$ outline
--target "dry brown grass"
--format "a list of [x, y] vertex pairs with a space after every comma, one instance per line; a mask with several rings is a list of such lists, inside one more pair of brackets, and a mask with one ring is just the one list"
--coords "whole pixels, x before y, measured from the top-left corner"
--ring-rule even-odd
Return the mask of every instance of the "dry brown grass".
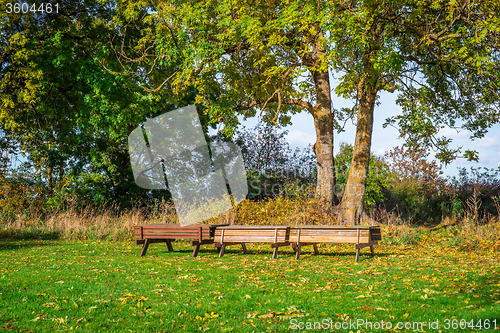
[[500, 209], [497, 216], [490, 215], [477, 219], [478, 213], [474, 214], [472, 209], [466, 211], [462, 216], [448, 217], [444, 218], [440, 224], [430, 227], [422, 226], [416, 221], [402, 219], [400, 215], [396, 212], [388, 212], [384, 209], [379, 209], [371, 212], [371, 217], [380, 223], [383, 227], [383, 237], [390, 242], [405, 245], [431, 243], [441, 242], [453, 247], [463, 250], [472, 250], [479, 249], [495, 251], [500, 250]]
[[[50, 214], [43, 217], [34, 213], [28, 217], [19, 215], [16, 220], [4, 226], [0, 232], [2, 238], [23, 234], [34, 235], [31, 231], [36, 230], [46, 233], [57, 234], [62, 239], [131, 239], [133, 225], [155, 223], [179, 223], [173, 205], [168, 203], [145, 209], [135, 209], [119, 212], [113, 209], [105, 210], [88, 209], [81, 211], [71, 209], [65, 212]], [[379, 210], [372, 211], [371, 218], [382, 226], [384, 242], [405, 245], [439, 241], [464, 250], [485, 249], [500, 250], [500, 218], [491, 216], [480, 221], [466, 216], [444, 219], [440, 225], [432, 227], [417, 226], [413, 221], [404, 220], [397, 213]], [[322, 202], [308, 198], [290, 199], [283, 196], [259, 202], [244, 200], [234, 209], [210, 220], [205, 223], [221, 223], [233, 225], [300, 225], [309, 224], [334, 225], [339, 223], [329, 214], [329, 210]], [[34, 233], [35, 237], [41, 233]]]
[[14, 223], [5, 226], [4, 229], [9, 230], [13, 233], [20, 233], [32, 230], [40, 230], [50, 233], [58, 233], [62, 238], [69, 239], [85, 239], [89, 238], [96, 239], [120, 239], [128, 237], [134, 225], [147, 222], [139, 210], [133, 210], [114, 215], [112, 211], [96, 213], [90, 210], [86, 210], [82, 212], [71, 211], [53, 214], [42, 218], [34, 216], [28, 217], [19, 215]]
[[[16, 219], [9, 223], [3, 225], [3, 234], [9, 236], [9, 235], [30, 234], [35, 230], [45, 233], [56, 234], [65, 239], [111, 239], [115, 240], [129, 238], [131, 234], [134, 225], [152, 223], [174, 223], [178, 220], [175, 214], [175, 209], [168, 204], [163, 207], [155, 207], [152, 209], [142, 209], [136, 208], [119, 212], [115, 209], [111, 208], [106, 210], [91, 208], [91, 207], [81, 210], [71, 208], [64, 212], [60, 212], [45, 214], [40, 213], [35, 210], [30, 211], [30, 215], [17, 215]], [[35, 233], [36, 236], [41, 233]]]
[[[114, 209], [105, 210], [88, 208], [81, 211], [71, 208], [64, 212], [59, 212], [51, 214], [41, 214], [34, 210], [28, 215], [18, 215], [14, 221], [4, 225], [3, 229], [13, 233], [19, 233], [31, 230], [40, 230], [51, 233], [57, 233], [64, 239], [122, 239], [130, 237], [134, 225], [154, 223], [179, 223], [175, 210], [171, 202], [153, 207], [140, 209], [135, 209], [119, 212]], [[284, 197], [278, 197], [273, 199], [258, 202], [245, 200], [234, 209], [209, 220], [205, 223], [220, 223], [234, 225], [271, 225], [332, 224], [337, 224], [328, 212], [326, 205], [319, 201], [307, 198], [292, 199]]]

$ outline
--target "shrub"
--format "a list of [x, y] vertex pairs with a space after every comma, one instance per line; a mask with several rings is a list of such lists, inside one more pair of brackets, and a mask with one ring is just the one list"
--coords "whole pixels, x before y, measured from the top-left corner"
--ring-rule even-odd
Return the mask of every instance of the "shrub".
[[247, 179], [249, 191], [248, 198], [252, 200], [259, 200], [267, 198], [274, 198], [283, 195], [290, 197], [296, 197], [304, 195], [312, 195], [312, 189], [315, 185], [316, 179], [316, 161], [311, 148], [292, 150], [285, 139], [286, 131], [281, 131], [271, 125], [260, 123], [252, 130], [242, 129], [236, 133], [235, 141], [241, 148], [247, 174]]

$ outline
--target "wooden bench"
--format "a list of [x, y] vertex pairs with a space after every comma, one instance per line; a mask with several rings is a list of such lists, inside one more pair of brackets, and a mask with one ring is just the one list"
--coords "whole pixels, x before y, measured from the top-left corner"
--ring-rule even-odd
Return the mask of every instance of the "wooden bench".
[[315, 254], [318, 254], [317, 244], [322, 243], [353, 243], [356, 251], [355, 261], [358, 263], [361, 249], [369, 246], [373, 257], [374, 253], [374, 245], [377, 245], [381, 238], [381, 234], [380, 227], [376, 226], [332, 226], [307, 225], [303, 226], [297, 226], [291, 227], [289, 242], [296, 253], [296, 258], [300, 258], [301, 247], [307, 245], [313, 245], [314, 247]]
[[191, 246], [194, 246], [192, 257], [196, 257], [199, 251], [200, 245], [213, 244], [216, 227], [225, 226], [228, 224], [195, 225], [182, 226], [179, 224], [148, 224], [146, 225], [138, 225], [134, 226], [134, 236], [137, 245], [141, 244], [143, 245], [140, 256], [145, 256], [150, 243], [166, 242], [169, 251], [173, 251], [172, 242], [178, 239], [191, 239]]
[[225, 247], [228, 245], [241, 244], [246, 255], [247, 252], [245, 243], [271, 243], [271, 248], [274, 248], [273, 254], [273, 258], [277, 258], [278, 248], [284, 246], [289, 246], [290, 227], [286, 226], [227, 226], [225, 227], [218, 227], [215, 231], [214, 241], [215, 247], [219, 249], [219, 257], [224, 256]]
[[355, 261], [359, 262], [360, 250], [365, 247], [370, 247], [372, 256], [374, 253], [374, 247], [381, 238], [381, 232], [379, 227], [375, 226], [321, 226], [315, 225], [313, 226], [234, 226], [219, 227], [215, 229], [214, 243], [215, 247], [219, 248], [219, 257], [223, 257], [226, 245], [241, 244], [246, 254], [247, 251], [244, 243], [271, 243], [271, 248], [274, 248], [273, 258], [277, 257], [279, 247], [290, 245], [296, 254], [296, 259], [299, 259], [302, 246], [311, 245], [314, 247], [314, 254], [319, 254], [317, 244], [324, 243], [353, 243], [356, 251]]

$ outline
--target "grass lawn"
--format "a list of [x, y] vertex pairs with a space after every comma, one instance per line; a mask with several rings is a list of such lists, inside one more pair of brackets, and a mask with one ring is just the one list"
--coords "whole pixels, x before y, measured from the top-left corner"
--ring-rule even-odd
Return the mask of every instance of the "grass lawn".
[[[218, 258], [215, 248], [208, 246], [202, 247], [197, 258], [191, 258], [191, 248], [187, 242], [174, 243], [175, 252], [167, 252], [166, 244], [151, 244], [146, 257], [139, 258], [140, 247], [129, 241], [88, 241], [36, 240], [12, 241], [0, 240], [0, 332], [106, 331], [129, 332], [276, 332], [319, 331], [362, 332], [371, 331], [370, 324], [380, 332], [414, 331], [419, 332], [480, 332], [500, 330], [500, 260], [498, 251], [478, 250], [460, 250], [442, 241], [420, 241], [411, 245], [394, 243], [387, 240], [375, 248], [376, 257], [370, 258], [368, 249], [364, 249], [359, 263], [355, 263], [352, 245], [320, 245], [321, 256], [312, 256], [312, 248], [304, 248], [301, 259], [296, 262], [292, 249], [281, 249], [277, 259], [272, 261], [269, 246], [248, 244], [249, 254], [244, 256], [239, 246], [228, 247], [224, 258]], [[401, 326], [413, 329], [395, 329], [399, 322]]]

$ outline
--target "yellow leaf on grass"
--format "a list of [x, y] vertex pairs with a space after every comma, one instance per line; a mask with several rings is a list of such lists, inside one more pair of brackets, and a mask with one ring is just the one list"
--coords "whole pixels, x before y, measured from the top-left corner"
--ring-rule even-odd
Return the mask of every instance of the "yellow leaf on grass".
[[217, 312], [212, 311], [209, 313], [205, 313], [205, 318], [211, 319], [216, 318], [220, 317], [219, 316], [219, 314], [215, 313]]
[[255, 318], [258, 313], [258, 311], [255, 311], [247, 314], [247, 318]]

